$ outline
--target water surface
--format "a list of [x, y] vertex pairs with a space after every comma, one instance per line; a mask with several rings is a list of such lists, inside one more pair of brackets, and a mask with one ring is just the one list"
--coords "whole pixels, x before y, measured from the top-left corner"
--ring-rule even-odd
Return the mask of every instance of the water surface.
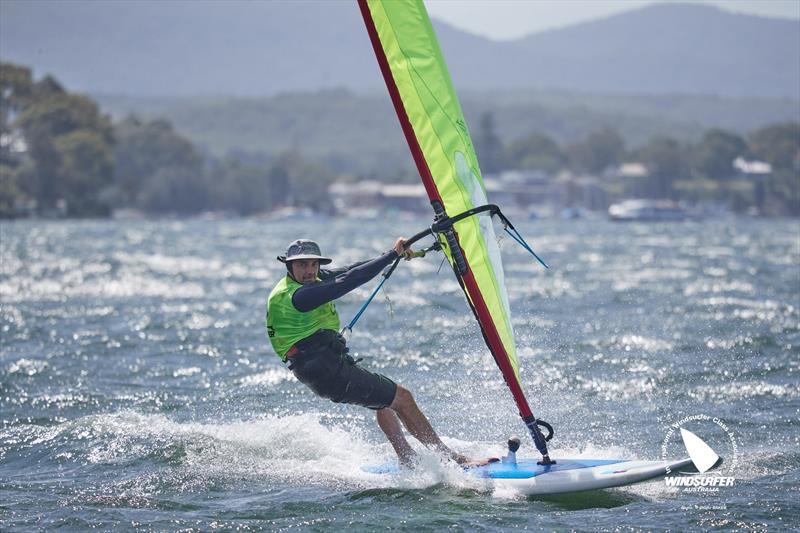
[[[342, 265], [388, 250], [396, 236], [416, 233], [429, 221], [395, 218], [384, 221], [314, 219], [298, 221], [4, 222], [0, 228], [0, 333], [0, 529], [279, 530], [283, 531], [462, 530], [676, 530], [787, 529], [800, 518], [800, 453], [798, 449], [798, 369], [800, 358], [800, 226], [797, 221], [722, 220], [699, 223], [617, 225], [603, 221], [536, 221], [516, 225], [553, 268], [547, 272], [509, 238], [501, 241], [524, 385], [534, 412], [556, 426], [553, 456], [659, 458], [669, 425], [691, 415], [706, 414], [724, 421], [739, 445], [733, 469], [725, 433], [705, 424], [687, 424], [727, 457], [724, 466], [736, 485], [710, 495], [669, 489], [661, 481], [620, 489], [536, 499], [494, 488], [421, 450], [424, 469], [394, 477], [364, 473], [360, 466], [384, 462], [393, 456], [367, 410], [323, 402], [294, 380], [268, 346], [263, 326], [266, 295], [285, 270], [274, 258], [295, 237], [315, 238]], [[350, 346], [369, 365], [409, 387], [448, 445], [471, 455], [502, 454], [505, 438], [516, 433], [523, 437], [522, 455], [534, 455], [516, 410], [450, 271], [435, 256], [402, 264], [356, 327]], [[344, 322], [350, 319], [378, 280], [346, 296], [337, 306]]]

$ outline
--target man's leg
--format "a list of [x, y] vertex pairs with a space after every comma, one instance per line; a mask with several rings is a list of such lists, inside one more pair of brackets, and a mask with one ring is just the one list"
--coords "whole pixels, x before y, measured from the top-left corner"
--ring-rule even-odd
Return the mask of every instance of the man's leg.
[[379, 426], [386, 436], [397, 454], [401, 464], [410, 467], [416, 454], [407, 441], [402, 431], [401, 425], [396, 413], [391, 409], [385, 408], [376, 411], [376, 415]]
[[339, 384], [338, 393], [326, 394], [324, 389], [330, 388], [331, 379], [322, 380], [319, 389], [313, 389], [318, 395], [329, 398], [337, 398], [333, 401], [356, 404], [372, 408], [385, 405], [389, 397], [393, 399], [387, 407], [376, 408], [377, 422], [392, 445], [402, 463], [408, 465], [412, 463], [415, 453], [405, 439], [398, 418], [410, 433], [425, 445], [460, 463], [468, 460], [462, 455], [456, 454], [443, 443], [433, 429], [425, 416], [420, 410], [410, 392], [384, 376], [370, 372], [356, 364], [349, 363], [340, 365], [336, 373], [331, 373]]
[[433, 448], [439, 452], [459, 462], [466, 462], [467, 458], [460, 454], [456, 454], [446, 446], [435, 432], [427, 418], [421, 411], [417, 405], [411, 393], [403, 387], [398, 385], [395, 397], [389, 408], [396, 412], [403, 424], [413, 436], [426, 446]]

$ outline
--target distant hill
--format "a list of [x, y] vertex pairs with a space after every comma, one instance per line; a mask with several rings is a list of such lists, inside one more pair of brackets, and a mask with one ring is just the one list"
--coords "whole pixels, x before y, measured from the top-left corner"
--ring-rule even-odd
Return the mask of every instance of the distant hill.
[[[4, 0], [0, 4], [0, 58], [35, 67], [37, 74], [52, 73], [72, 90], [140, 96], [199, 95], [269, 96], [288, 91], [308, 91], [339, 87], [360, 91], [378, 90], [383, 85], [355, 2], [310, 2], [184, 1], [146, 2], [118, 0], [112, 2], [47, 0], [28, 1]], [[661, 4], [566, 28], [539, 33], [512, 41], [491, 41], [434, 21], [454, 80], [459, 90], [546, 88], [590, 92], [660, 94], [677, 93], [766, 98], [800, 98], [800, 22], [734, 14], [712, 7], [688, 4]]]
[[356, 2], [288, 2], [225, 0], [187, 1], [183, 0], [151, 1], [38, 0], [34, 1], [2, 0], [0, 6], [0, 57], [36, 67], [38, 73], [51, 72], [72, 89], [92, 93], [114, 93], [138, 96], [155, 95], [228, 95], [251, 96], [273, 95], [280, 92], [347, 86], [354, 88], [378, 87], [382, 81]]
[[781, 95], [800, 99], [800, 22], [729, 13], [711, 6], [680, 4], [662, 4], [561, 30], [541, 33], [525, 38], [519, 43], [534, 59], [528, 66], [545, 68], [554, 61], [564, 68], [548, 69], [552, 86], [575, 87], [592, 80], [592, 89], [599, 91], [626, 91], [652, 94], [670, 92], [772, 97]]

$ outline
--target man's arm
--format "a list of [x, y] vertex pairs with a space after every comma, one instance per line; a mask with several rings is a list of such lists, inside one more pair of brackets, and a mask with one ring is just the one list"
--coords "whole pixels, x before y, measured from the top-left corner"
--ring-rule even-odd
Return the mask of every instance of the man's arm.
[[323, 281], [333, 278], [337, 276], [345, 273], [350, 270], [367, 263], [372, 260], [364, 260], [351, 264], [347, 266], [329, 269], [320, 269], [319, 274], [319, 278]]
[[328, 272], [341, 272], [337, 275], [328, 276], [322, 281], [305, 285], [296, 290], [292, 298], [292, 302], [296, 309], [302, 312], [308, 312], [323, 304], [336, 299], [349, 292], [373, 278], [384, 268], [393, 262], [399, 256], [395, 250], [391, 250], [374, 259], [353, 265], [346, 270], [337, 269]]

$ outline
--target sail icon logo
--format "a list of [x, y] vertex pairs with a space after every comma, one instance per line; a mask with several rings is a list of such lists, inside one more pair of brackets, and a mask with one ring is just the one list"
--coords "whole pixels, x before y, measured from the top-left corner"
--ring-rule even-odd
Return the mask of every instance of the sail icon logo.
[[712, 468], [720, 459], [719, 455], [706, 443], [702, 439], [692, 432], [680, 427], [680, 433], [685, 447], [695, 466], [701, 474]]
[[[720, 487], [734, 486], [734, 477], [725, 472], [736, 468], [738, 447], [735, 436], [728, 426], [721, 419], [705, 415], [690, 415], [671, 425], [662, 444], [662, 461], [679, 454], [684, 457], [687, 453], [697, 472], [673, 472], [667, 467], [665, 481], [667, 487], [678, 488], [690, 492], [718, 492]], [[722, 451], [722, 455], [711, 446], [708, 441], [712, 442], [717, 449]], [[683, 426], [691, 424], [694, 432]], [[725, 450], [726, 445], [730, 450]], [[698, 435], [703, 435], [705, 439]]]

